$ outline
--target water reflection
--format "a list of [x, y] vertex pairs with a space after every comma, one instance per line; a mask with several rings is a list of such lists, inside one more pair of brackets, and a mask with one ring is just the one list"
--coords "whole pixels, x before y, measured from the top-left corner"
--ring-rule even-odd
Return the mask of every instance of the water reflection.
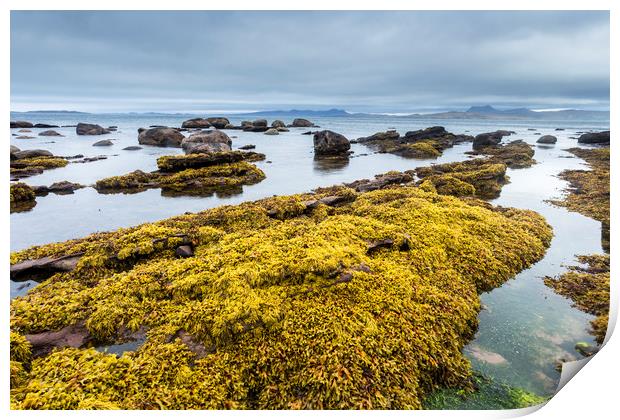
[[349, 165], [350, 160], [348, 156], [314, 156], [314, 170], [319, 173], [324, 172], [340, 172]]

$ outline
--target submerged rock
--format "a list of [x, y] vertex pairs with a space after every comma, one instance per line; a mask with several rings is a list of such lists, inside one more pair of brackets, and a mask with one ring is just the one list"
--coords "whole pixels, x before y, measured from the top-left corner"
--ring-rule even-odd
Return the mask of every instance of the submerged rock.
[[141, 150], [143, 148], [139, 146], [129, 146], [124, 148], [121, 150], [133, 151], [137, 150]]
[[347, 155], [350, 148], [350, 144], [348, 139], [342, 135], [329, 130], [323, 130], [325, 131], [320, 131], [314, 134], [314, 151], [315, 155], [327, 156], [342, 155]]
[[38, 133], [39, 136], [63, 136], [63, 135], [53, 130], [48, 130]]
[[112, 146], [113, 144], [114, 143], [110, 140], [101, 140], [96, 142], [91, 146]]
[[110, 131], [96, 124], [78, 123], [76, 127], [76, 133], [79, 135], [97, 135], [108, 134]]

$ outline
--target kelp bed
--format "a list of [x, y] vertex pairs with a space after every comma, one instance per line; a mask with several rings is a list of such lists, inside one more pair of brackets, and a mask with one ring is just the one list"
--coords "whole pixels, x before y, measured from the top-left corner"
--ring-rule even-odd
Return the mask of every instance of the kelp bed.
[[[435, 388], [459, 386], [470, 376], [470, 365], [460, 350], [476, 333], [480, 293], [498, 286], [542, 257], [551, 240], [551, 230], [542, 217], [532, 211], [495, 207], [474, 198], [463, 200], [413, 186], [386, 185], [378, 178], [373, 185], [382, 189], [362, 193], [363, 188], [334, 187], [318, 189], [315, 193], [272, 198], [184, 215], [149, 224], [33, 248], [11, 254], [12, 268], [36, 259], [46, 262], [48, 280], [11, 302], [11, 405], [16, 409], [122, 408], [127, 409], [258, 408], [421, 408], [423, 397]], [[134, 351], [119, 356], [96, 351], [94, 345], [124, 342], [146, 333], [146, 341]], [[192, 253], [178, 254], [181, 247]]]
[[157, 163], [159, 170], [149, 173], [137, 170], [125, 175], [106, 178], [96, 182], [95, 189], [101, 193], [135, 193], [144, 191], [151, 188], [161, 188], [164, 195], [196, 195], [201, 196], [210, 195], [215, 192], [222, 193], [240, 193], [243, 185], [255, 184], [266, 178], [264, 172], [249, 162], [262, 160], [266, 157], [262, 154], [251, 152], [231, 151], [233, 152], [222, 152], [173, 156], [163, 156], [157, 159]]
[[588, 256], [579, 256], [578, 261], [585, 267], [574, 266], [567, 272], [556, 278], [546, 277], [545, 284], [555, 290], [558, 294], [570, 298], [580, 310], [598, 317], [591, 322], [592, 332], [598, 344], [602, 344], [606, 335], [609, 318], [610, 294], [610, 262], [609, 255], [590, 255]]

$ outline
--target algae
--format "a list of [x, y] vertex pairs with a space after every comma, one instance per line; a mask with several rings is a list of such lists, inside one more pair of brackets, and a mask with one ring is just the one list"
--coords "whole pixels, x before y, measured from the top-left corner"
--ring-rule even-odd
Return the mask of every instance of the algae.
[[10, 186], [10, 212], [21, 212], [30, 210], [36, 206], [36, 198], [34, 190], [31, 187], [24, 183], [19, 182], [17, 183], [12, 183]]
[[610, 260], [609, 255], [577, 256], [578, 261], [586, 266], [582, 267], [577, 266], [569, 267], [569, 271], [556, 278], [546, 277], [544, 281], [546, 285], [552, 288], [559, 294], [573, 300], [575, 306], [579, 309], [598, 317], [591, 322], [591, 331], [599, 345], [603, 342], [606, 334], [609, 317], [610, 295]]
[[[476, 332], [480, 292], [496, 287], [539, 259], [549, 245], [552, 233], [542, 217], [531, 211], [495, 207], [476, 201], [465, 201], [410, 186], [394, 186], [363, 193], [341, 186], [321, 189], [313, 193], [272, 198], [214, 209], [74, 240], [31, 248], [11, 254], [11, 264], [30, 259], [84, 253], [73, 272], [57, 273], [11, 303], [12, 363], [23, 363], [18, 336], [56, 330], [83, 322], [95, 343], [120, 343], [129, 331], [148, 330], [147, 339], [135, 352], [126, 352], [121, 357], [87, 348], [64, 348], [31, 360], [29, 366], [12, 366], [11, 407], [17, 409], [53, 409], [108, 408], [134, 409], [243, 408], [297, 409], [326, 408], [421, 408], [424, 397], [435, 388], [457, 386], [470, 376], [470, 364], [460, 351]], [[174, 251], [178, 243], [192, 243], [194, 257], [177, 259]]]
[[67, 159], [55, 156], [39, 156], [41, 157], [25, 158], [11, 161], [10, 166], [10, 174], [12, 179], [19, 179], [42, 173], [45, 170], [63, 167], [69, 163]]

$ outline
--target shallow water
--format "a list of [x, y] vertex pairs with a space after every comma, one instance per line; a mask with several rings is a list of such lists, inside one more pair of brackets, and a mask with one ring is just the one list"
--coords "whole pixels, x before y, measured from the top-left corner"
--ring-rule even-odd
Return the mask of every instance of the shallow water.
[[[552, 393], [560, 376], [553, 367], [558, 358], [579, 358], [573, 347], [576, 341], [593, 341], [587, 330], [592, 317], [571, 307], [570, 301], [557, 295], [544, 285], [541, 277], [558, 275], [575, 262], [574, 256], [601, 252], [599, 222], [548, 204], [544, 200], [560, 197], [566, 183], [556, 177], [563, 169], [582, 167], [584, 162], [561, 149], [577, 146], [575, 131], [606, 130], [609, 122], [511, 121], [485, 120], [416, 120], [399, 117], [353, 117], [318, 118], [312, 119], [323, 128], [339, 132], [352, 139], [393, 128], [401, 132], [442, 124], [450, 132], [476, 134], [502, 128], [518, 132], [504, 140], [522, 139], [533, 145], [540, 134], [552, 134], [558, 137], [558, 144], [550, 147], [536, 147], [537, 166], [509, 171], [511, 180], [493, 204], [532, 209], [544, 215], [553, 227], [555, 236], [545, 258], [501, 287], [481, 296], [485, 308], [479, 316], [480, 323], [477, 337], [463, 350], [476, 369], [495, 378], [540, 394]], [[312, 137], [300, 134], [309, 129], [291, 128], [290, 132], [274, 136], [230, 130], [234, 148], [255, 143], [255, 151], [266, 154], [268, 160], [256, 163], [268, 176], [259, 184], [243, 187], [243, 193], [225, 197], [164, 197], [157, 188], [136, 194], [98, 194], [93, 188], [85, 188], [70, 195], [37, 197], [37, 206], [28, 212], [11, 214], [11, 249], [15, 251], [34, 245], [82, 237], [90, 233], [130, 226], [179, 214], [276, 195], [285, 195], [373, 176], [391, 170], [406, 170], [436, 162], [449, 162], [467, 159], [471, 144], [463, 144], [447, 150], [437, 160], [413, 160], [386, 154], [375, 154], [364, 145], [352, 144], [353, 155], [347, 163], [336, 167], [313, 160]], [[75, 163], [22, 180], [31, 185], [47, 185], [62, 180], [90, 184], [105, 177], [123, 174], [138, 169], [149, 171], [156, 169], [156, 157], [177, 153], [181, 150], [145, 146], [139, 151], [123, 151], [124, 146], [137, 145], [137, 128], [152, 125], [178, 126], [191, 116], [97, 115], [39, 115], [13, 115], [12, 119], [26, 119], [33, 122], [47, 122], [60, 125], [93, 122], [103, 126], [118, 125], [118, 131], [102, 136], [76, 136], [74, 127], [54, 129], [67, 137], [38, 137], [28, 140], [17, 140], [11, 135], [11, 144], [23, 149], [44, 148], [58, 155], [109, 155], [108, 159], [89, 163]], [[37, 283], [11, 281], [11, 297], [22, 295]], [[103, 139], [115, 139], [112, 147], [92, 147], [92, 143]], [[246, 117], [229, 118], [236, 124]], [[32, 129], [31, 136], [46, 129]], [[113, 352], [126, 350], [114, 347]], [[554, 131], [560, 126], [566, 131]]]

